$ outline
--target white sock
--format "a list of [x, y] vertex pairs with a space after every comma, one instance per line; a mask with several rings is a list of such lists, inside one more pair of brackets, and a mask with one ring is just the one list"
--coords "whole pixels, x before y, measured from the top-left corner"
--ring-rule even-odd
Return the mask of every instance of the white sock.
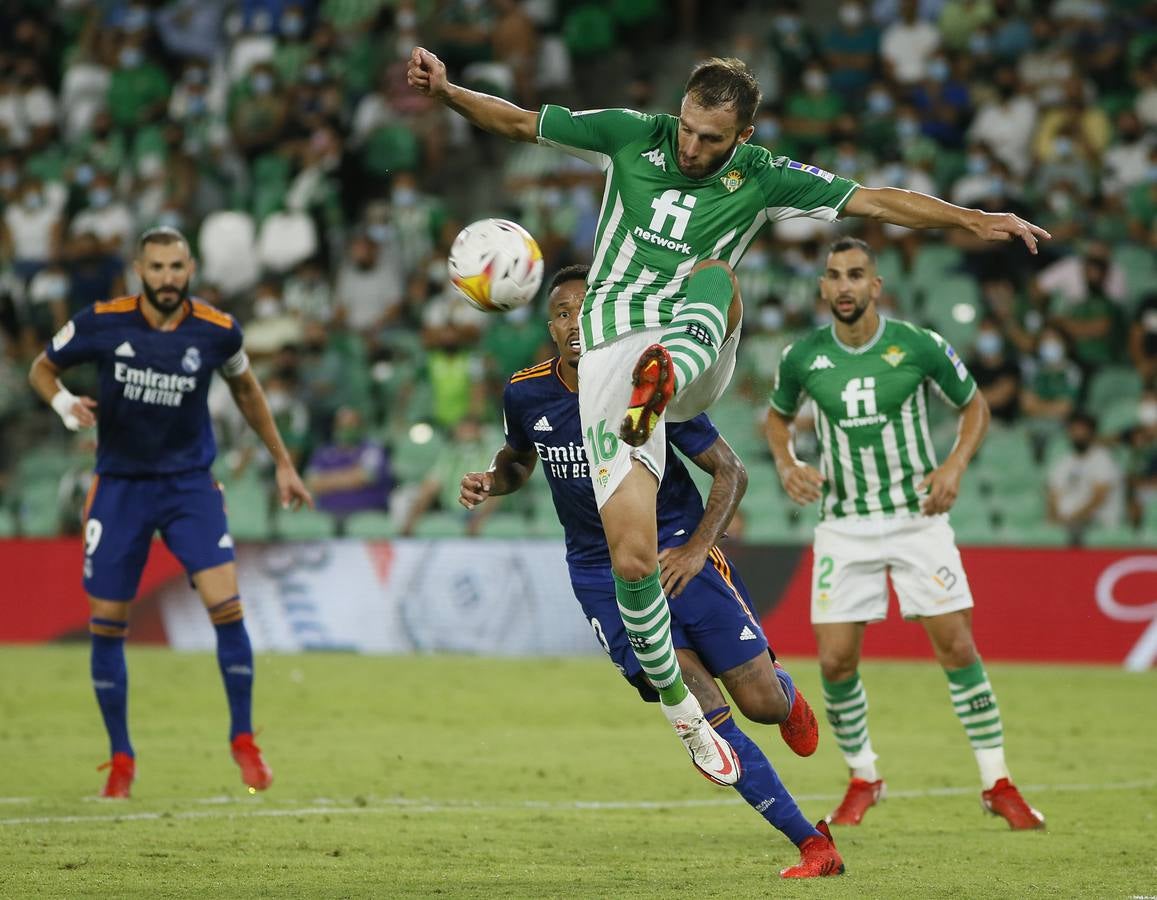
[[850, 755], [844, 754], [845, 761], [851, 771], [852, 777], [871, 782], [879, 780], [879, 776], [875, 764], [878, 757], [873, 750], [869, 738], [857, 753]]
[[979, 767], [982, 784], [985, 790], [990, 790], [1000, 778], [1010, 778], [1004, 755], [1003, 747], [979, 748], [973, 750]]

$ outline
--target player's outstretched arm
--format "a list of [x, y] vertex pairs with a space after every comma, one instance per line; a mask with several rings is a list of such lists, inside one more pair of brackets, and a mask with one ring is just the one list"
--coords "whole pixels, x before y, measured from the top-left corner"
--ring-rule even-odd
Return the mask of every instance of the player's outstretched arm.
[[276, 463], [276, 480], [281, 508], [299, 508], [303, 505], [313, 508], [314, 502], [311, 494], [302, 481], [285, 446], [269, 408], [264, 392], [252, 371], [246, 368], [242, 373], [225, 377], [235, 401], [247, 422], [261, 438]]
[[961, 207], [922, 193], [894, 188], [860, 188], [853, 193], [842, 211], [842, 215], [871, 218], [910, 228], [963, 228], [982, 240], [995, 241], [1022, 240], [1032, 254], [1036, 254], [1038, 239], [1051, 239], [1051, 235], [1045, 230], [1011, 213], [992, 213]]
[[795, 454], [791, 439], [791, 421], [775, 409], [770, 407], [766, 425], [766, 436], [784, 490], [793, 501], [800, 505], [805, 505], [819, 499], [824, 480], [820, 472], [798, 459]]
[[990, 411], [986, 400], [980, 391], [976, 390], [972, 398], [963, 408], [959, 421], [957, 439], [951, 452], [941, 465], [927, 475], [916, 489], [921, 492], [928, 491], [921, 504], [922, 511], [926, 516], [949, 512], [958, 495], [961, 481], [969, 463], [981, 444], [987, 431], [990, 420]]
[[97, 401], [87, 396], [75, 396], [65, 388], [58, 378], [62, 370], [46, 357], [43, 351], [34, 360], [29, 372], [29, 382], [37, 394], [56, 411], [67, 428], [72, 431], [93, 427], [96, 423], [96, 415]]
[[424, 48], [414, 47], [407, 68], [407, 82], [420, 93], [444, 104], [483, 130], [517, 141], [536, 142], [538, 113], [517, 106], [498, 97], [470, 90], [454, 84], [448, 80], [445, 66], [437, 56]]
[[519, 452], [507, 444], [500, 449], [495, 457], [490, 470], [483, 472], [466, 473], [461, 479], [459, 503], [467, 509], [471, 510], [483, 503], [491, 496], [499, 496], [516, 492], [526, 483], [533, 471], [537, 457], [534, 451]]
[[721, 435], [708, 449], [691, 459], [698, 467], [712, 476], [712, 482], [702, 519], [687, 542], [681, 546], [662, 550], [659, 555], [662, 588], [668, 597], [677, 597], [687, 585], [703, 569], [710, 551], [724, 535], [737, 510], [747, 487], [748, 477], [745, 465]]

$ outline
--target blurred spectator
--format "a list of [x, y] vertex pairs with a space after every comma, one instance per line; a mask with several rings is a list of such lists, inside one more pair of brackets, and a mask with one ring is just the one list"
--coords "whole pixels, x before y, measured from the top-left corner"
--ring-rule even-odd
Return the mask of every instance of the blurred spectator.
[[994, 418], [1007, 424], [1013, 423], [1019, 417], [1022, 373], [1015, 357], [1015, 349], [1007, 345], [998, 322], [994, 318], [985, 317], [980, 324], [975, 342], [975, 356], [970, 362], [968, 367], [985, 399]]
[[155, 23], [158, 35], [169, 54], [179, 57], [209, 60], [217, 57], [221, 48], [223, 12], [226, 6], [225, 0], [173, 0], [155, 12]]
[[70, 235], [91, 234], [96, 236], [102, 253], [125, 260], [132, 259], [134, 255], [133, 244], [136, 238], [136, 225], [134, 217], [128, 206], [116, 197], [112, 177], [102, 173], [94, 177], [87, 191], [87, 204], [75, 216], [70, 227]]
[[945, 46], [956, 51], [968, 50], [971, 37], [980, 29], [988, 25], [993, 21], [995, 14], [992, 3], [988, 0], [948, 0], [941, 13], [939, 20], [939, 29]]
[[495, 59], [508, 67], [513, 75], [516, 102], [527, 108], [537, 107], [537, 91], [534, 79], [538, 54], [538, 36], [533, 20], [527, 15], [522, 0], [494, 0], [496, 15], [491, 36], [493, 54]]
[[26, 283], [49, 262], [60, 258], [65, 221], [59, 208], [48, 202], [43, 184], [38, 178], [28, 178], [24, 182], [19, 195], [19, 202], [6, 207], [3, 212], [3, 222], [0, 231], [0, 258], [10, 259], [17, 276]]
[[545, 327], [546, 315], [532, 303], [514, 310], [502, 316], [501, 324], [487, 329], [481, 338], [481, 349], [489, 364], [491, 384], [498, 392], [513, 373], [527, 367], [536, 362], [550, 358], [553, 354]]
[[[736, 375], [737, 387], [742, 396], [763, 405], [774, 382], [780, 356], [795, 337], [794, 331], [788, 328], [784, 311], [780, 298], [772, 293], [762, 298], [750, 325], [745, 327], [743, 342], [738, 354]], [[754, 298], [747, 298], [747, 303], [753, 303]]]
[[1157, 251], [1157, 144], [1149, 149], [1147, 172], [1145, 181], [1134, 186], [1127, 194], [1126, 206], [1129, 220], [1129, 235], [1134, 240]]
[[395, 321], [402, 313], [403, 287], [402, 273], [395, 254], [389, 245], [380, 244], [361, 232], [350, 241], [347, 255], [343, 260], [338, 271], [335, 290], [337, 305], [342, 308], [346, 325], [373, 342], [381, 330]]
[[284, 304], [288, 311], [303, 321], [326, 323], [330, 321], [333, 315], [333, 289], [320, 262], [316, 258], [307, 260], [299, 265], [286, 281], [284, 287]]
[[1128, 455], [1127, 470], [1127, 499], [1129, 520], [1135, 527], [1143, 524], [1153, 513], [1146, 511], [1157, 508], [1157, 388], [1148, 388], [1141, 396], [1138, 407], [1136, 424], [1126, 432], [1123, 438]]
[[1144, 183], [1148, 178], [1151, 152], [1157, 141], [1157, 136], [1146, 134], [1136, 113], [1130, 109], [1123, 109], [1117, 114], [1115, 138], [1103, 155], [1103, 188], [1106, 193], [1123, 195], [1136, 185]]
[[821, 49], [830, 74], [831, 87], [838, 93], [855, 98], [862, 97], [873, 76], [880, 39], [880, 32], [870, 21], [862, 0], [842, 0], [838, 10], [838, 24], [829, 29], [821, 40]]
[[1053, 317], [1053, 323], [1065, 333], [1074, 349], [1076, 360], [1086, 371], [1113, 362], [1119, 351], [1117, 329], [1117, 308], [1108, 295], [1106, 286], [1109, 260], [1086, 253], [1084, 268], [1085, 276], [1085, 290], [1083, 299], [1068, 305], [1060, 314]]
[[948, 54], [937, 52], [929, 58], [926, 67], [926, 77], [911, 89], [911, 101], [921, 116], [923, 133], [944, 147], [957, 148], [963, 143], [964, 129], [971, 105], [969, 89], [966, 82], [955, 75]]
[[786, 125], [796, 139], [810, 151], [827, 141], [831, 132], [833, 120], [843, 111], [844, 102], [840, 95], [831, 89], [829, 76], [824, 66], [818, 60], [806, 64], [800, 82], [801, 88], [790, 94], [786, 104]]
[[357, 409], [343, 405], [335, 412], [332, 441], [313, 450], [304, 474], [304, 480], [316, 499], [317, 508], [342, 518], [358, 511], [386, 509], [393, 482], [388, 454], [380, 444], [368, 437], [361, 415]]
[[818, 55], [818, 43], [810, 25], [801, 17], [799, 0], [787, 0], [779, 5], [772, 19], [772, 26], [768, 38], [771, 49], [782, 65], [785, 85], [792, 88], [798, 84], [806, 64]]
[[287, 97], [279, 85], [274, 69], [270, 63], [258, 63], [250, 71], [245, 83], [237, 89], [230, 116], [232, 135], [238, 149], [251, 160], [259, 154], [274, 148], [281, 138], [288, 119], [289, 107]]
[[[485, 403], [485, 361], [478, 350], [481, 335], [488, 322], [487, 315], [477, 310], [448, 288], [444, 288], [441, 293], [429, 299], [422, 311], [422, 341], [426, 351], [424, 379], [430, 386], [432, 415], [434, 423], [449, 432], [467, 416], [482, 416]], [[445, 277], [432, 279], [444, 286]]]
[[69, 316], [96, 302], [114, 298], [125, 294], [124, 265], [118, 254], [106, 252], [96, 234], [89, 231], [82, 231], [73, 235], [68, 242], [66, 257], [70, 279]]
[[406, 513], [400, 533], [405, 536], [412, 536], [425, 513], [435, 506], [444, 511], [461, 513], [466, 523], [466, 533], [472, 536], [479, 534], [485, 521], [497, 506], [493, 501], [467, 513], [458, 506], [460, 480], [463, 472], [480, 471], [488, 466], [492, 455], [495, 437], [474, 416], [461, 419], [454, 427], [451, 440], [442, 444]]
[[246, 325], [244, 337], [246, 351], [256, 360], [272, 356], [287, 346], [298, 346], [304, 339], [304, 324], [285, 308], [278, 284], [270, 279], [258, 284], [255, 289], [252, 310], [252, 318]]
[[1086, 413], [1075, 413], [1068, 419], [1067, 434], [1072, 451], [1053, 462], [1048, 474], [1048, 520], [1066, 526], [1074, 542], [1079, 542], [1090, 527], [1114, 527], [1122, 524], [1124, 509], [1124, 481], [1122, 473], [1107, 448], [1096, 443], [1097, 419]]
[[441, 202], [435, 197], [421, 190], [416, 174], [409, 171], [399, 171], [393, 177], [390, 188], [389, 207], [385, 212], [387, 220], [393, 224], [397, 241], [397, 252], [404, 270], [411, 271], [430, 256], [446, 219], [446, 212]]
[[1045, 325], [1039, 332], [1035, 357], [1025, 360], [1023, 385], [1020, 404], [1034, 438], [1040, 441], [1046, 439], [1074, 412], [1084, 381], [1080, 368], [1071, 360], [1063, 333], [1052, 325]]
[[973, 141], [968, 148], [965, 160], [965, 172], [953, 183], [950, 196], [953, 203], [971, 208], [988, 194], [994, 166], [993, 156], [987, 145], [979, 141]]
[[886, 72], [891, 79], [902, 86], [914, 84], [926, 78], [928, 61], [940, 45], [940, 34], [932, 23], [921, 17], [918, 0], [900, 0], [900, 18], [885, 29], [881, 37], [880, 50]]
[[970, 140], [982, 142], [1014, 172], [1019, 176], [1025, 175], [1032, 164], [1030, 151], [1037, 118], [1037, 106], [1033, 99], [1021, 91], [1019, 77], [1013, 67], [1004, 67], [996, 71], [994, 78], [996, 96], [979, 104], [968, 132]]
[[1157, 293], [1148, 293], [1138, 305], [1134, 319], [1130, 327], [1128, 348], [1131, 361], [1145, 383], [1154, 383], [1157, 379]]
[[1104, 110], [1090, 102], [1090, 90], [1079, 75], [1073, 75], [1064, 82], [1064, 94], [1059, 104], [1048, 110], [1041, 116], [1033, 142], [1033, 152], [1036, 159], [1046, 163], [1067, 159], [1074, 154], [1087, 159], [1098, 159], [1108, 145], [1111, 135], [1111, 123]]
[[118, 128], [129, 129], [156, 120], [167, 107], [171, 88], [168, 76], [162, 68], [146, 56], [144, 35], [138, 32], [126, 35], [117, 54], [117, 65], [112, 73], [109, 85], [107, 101], [113, 124]]
[[1124, 271], [1113, 261], [1111, 247], [1102, 241], [1089, 241], [1081, 253], [1073, 253], [1043, 269], [1030, 285], [1033, 292], [1041, 296], [1052, 298], [1055, 311], [1063, 312], [1087, 299], [1093, 289], [1103, 294], [1116, 303], [1123, 303], [1127, 292]]

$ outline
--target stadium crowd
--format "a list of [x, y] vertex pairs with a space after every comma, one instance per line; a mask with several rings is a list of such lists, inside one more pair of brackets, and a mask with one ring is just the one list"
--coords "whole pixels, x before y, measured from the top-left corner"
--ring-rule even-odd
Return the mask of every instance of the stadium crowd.
[[[689, 62], [711, 54], [740, 56], [765, 90], [753, 141], [872, 186], [892, 185], [937, 194], [965, 206], [1016, 211], [1054, 234], [1037, 258], [1014, 246], [872, 224], [858, 230], [879, 252], [888, 309], [939, 330], [966, 357], [994, 412], [994, 428], [952, 516], [961, 541], [1131, 543], [1157, 540], [1157, 3], [1140, 0], [839, 0], [834, 18], [797, 2], [678, 3], [672, 16], [659, 0], [55, 0], [0, 0], [7, 27], [0, 36], [0, 534], [44, 535], [77, 530], [92, 435], [69, 436], [26, 387], [27, 364], [53, 333], [84, 305], [138, 290], [131, 267], [135, 236], [145, 227], [170, 224], [188, 234], [201, 266], [193, 293], [237, 316], [286, 441], [320, 504], [318, 513], [279, 517], [268, 490], [267, 461], [218, 384], [219, 477], [227, 485], [234, 532], [247, 538], [417, 534], [558, 534], [546, 489], [520, 492], [486, 520], [456, 508], [459, 474], [484, 468], [495, 441], [502, 386], [509, 374], [549, 354], [543, 305], [499, 317], [476, 313], [447, 286], [446, 252], [461, 225], [488, 214], [517, 219], [540, 240], [548, 269], [588, 260], [601, 194], [601, 172], [547, 148], [497, 142], [406, 87], [405, 61], [415, 43], [434, 48], [458, 80], [532, 108], [542, 102], [675, 112]], [[747, 318], [736, 383], [713, 415], [754, 475], [734, 532], [755, 539], [805, 542], [810, 534], [773, 476], [760, 422], [778, 355], [799, 331], [831, 318], [817, 297], [816, 276], [834, 228], [813, 219], [780, 221], [757, 240], [738, 268]], [[944, 415], [937, 443], [951, 442], [952, 416]]]

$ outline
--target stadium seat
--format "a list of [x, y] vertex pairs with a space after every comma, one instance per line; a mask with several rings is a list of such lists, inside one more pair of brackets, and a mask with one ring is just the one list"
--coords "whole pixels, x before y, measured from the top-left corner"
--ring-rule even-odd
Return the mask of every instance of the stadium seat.
[[322, 511], [303, 508], [296, 510], [278, 512], [274, 529], [278, 538], [284, 540], [322, 540], [332, 537], [336, 530], [335, 520], [330, 514]]
[[201, 277], [206, 281], [217, 285], [227, 294], [237, 293], [252, 287], [257, 281], [260, 274], [260, 265], [255, 246], [255, 229], [253, 219], [247, 213], [236, 211], [218, 211], [207, 216], [201, 226], [198, 237], [198, 245], [201, 257]]
[[396, 537], [398, 532], [398, 526], [395, 518], [385, 511], [366, 510], [351, 514], [345, 521], [344, 532], [347, 537], [374, 540], [390, 539]]
[[1122, 268], [1125, 274], [1127, 297], [1130, 308], [1134, 308], [1145, 295], [1157, 290], [1157, 259], [1151, 249], [1132, 243], [1120, 243], [1113, 252], [1113, 261]]
[[17, 521], [15, 516], [10, 510], [0, 507], [0, 538], [6, 538], [15, 536], [17, 532]]
[[911, 279], [913, 287], [925, 294], [925, 308], [931, 302], [935, 302], [938, 288], [944, 280], [958, 272], [962, 259], [962, 254], [958, 249], [939, 242], [930, 242], [921, 247], [914, 260]]
[[465, 537], [465, 514], [460, 515], [456, 512], [444, 512], [436, 511], [426, 513], [419, 521], [415, 529], [415, 537], [426, 538]]
[[1150, 545], [1145, 534], [1128, 526], [1093, 528], [1086, 534], [1084, 541], [1085, 546], [1096, 548], [1129, 548]]
[[1127, 366], [1106, 366], [1095, 373], [1089, 382], [1085, 408], [1100, 417], [1109, 405], [1126, 400], [1135, 401], [1141, 396], [1142, 380], [1139, 374], [1134, 368]]
[[971, 351], [983, 312], [983, 308], [977, 283], [972, 277], [944, 276], [937, 283], [926, 288], [923, 315], [929, 326], [942, 335], [956, 350], [959, 355], [966, 357]]
[[318, 243], [316, 227], [312, 218], [304, 212], [291, 212], [279, 211], [271, 214], [262, 222], [258, 239], [258, 251], [260, 259], [265, 267], [279, 274], [284, 274], [317, 253]]
[[483, 524], [481, 532], [484, 537], [491, 538], [521, 539], [533, 536], [534, 532], [534, 527], [531, 520], [524, 516], [513, 513], [499, 511], [491, 515]]
[[1021, 526], [1005, 525], [1001, 531], [1009, 543], [1018, 544], [1030, 547], [1062, 547], [1067, 546], [1071, 543], [1068, 532], [1061, 526], [1043, 522], [1031, 525]]

